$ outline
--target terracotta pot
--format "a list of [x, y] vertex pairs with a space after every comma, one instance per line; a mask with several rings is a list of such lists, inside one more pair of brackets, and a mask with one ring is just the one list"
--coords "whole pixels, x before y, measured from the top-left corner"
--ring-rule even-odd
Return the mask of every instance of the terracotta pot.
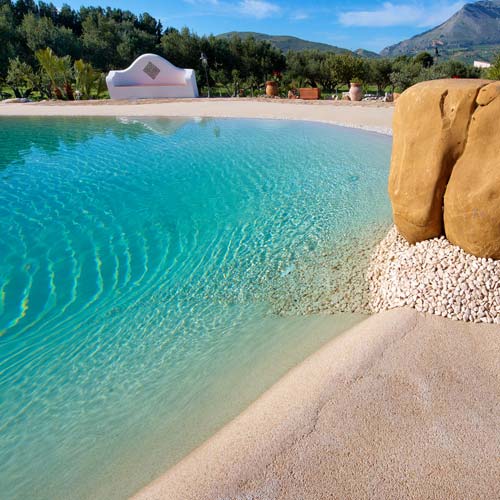
[[361, 87], [361, 83], [353, 82], [351, 82], [350, 85], [349, 95], [351, 101], [361, 101], [363, 97], [363, 92]]
[[267, 81], [266, 84], [266, 95], [270, 97], [273, 97], [278, 95], [278, 86], [277, 82], [273, 81]]

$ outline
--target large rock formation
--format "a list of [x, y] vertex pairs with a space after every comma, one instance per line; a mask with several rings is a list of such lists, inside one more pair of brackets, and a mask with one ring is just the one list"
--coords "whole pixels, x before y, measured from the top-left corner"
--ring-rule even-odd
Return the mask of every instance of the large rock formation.
[[460, 246], [468, 252], [475, 255], [500, 259], [500, 96], [500, 81], [481, 88], [477, 101], [478, 107], [472, 117], [464, 152], [453, 168], [444, 199], [444, 220], [446, 236], [453, 243]]
[[438, 80], [418, 84], [405, 91], [397, 102], [393, 124], [394, 137], [389, 186], [389, 192], [393, 208], [394, 221], [400, 232], [409, 242], [413, 243], [445, 234], [450, 241], [476, 256], [500, 259], [500, 120], [500, 83], [483, 80]]

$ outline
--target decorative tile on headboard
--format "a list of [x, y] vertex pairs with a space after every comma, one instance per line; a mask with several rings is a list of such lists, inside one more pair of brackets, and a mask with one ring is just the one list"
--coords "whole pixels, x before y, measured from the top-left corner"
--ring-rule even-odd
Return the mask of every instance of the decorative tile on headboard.
[[151, 62], [148, 62], [146, 66], [143, 69], [144, 73], [146, 73], [150, 78], [154, 80], [158, 75], [160, 73], [160, 69], [155, 65]]

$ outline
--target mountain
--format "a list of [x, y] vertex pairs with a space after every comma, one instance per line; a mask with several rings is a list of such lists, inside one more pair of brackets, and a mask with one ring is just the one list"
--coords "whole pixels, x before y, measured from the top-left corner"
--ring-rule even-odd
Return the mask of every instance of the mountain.
[[483, 0], [473, 3], [466, 4], [449, 19], [442, 24], [430, 30], [382, 50], [381, 55], [387, 57], [402, 55], [411, 55], [423, 51], [433, 51], [436, 44], [441, 55], [446, 58], [454, 58], [469, 61], [476, 59], [483, 59], [490, 60], [496, 52], [500, 51], [500, 0]]
[[224, 33], [216, 36], [223, 38], [229, 38], [233, 36], [237, 36], [243, 39], [252, 36], [257, 40], [262, 41], [267, 41], [276, 48], [280, 49], [285, 53], [289, 51], [297, 51], [309, 49], [318, 50], [322, 52], [347, 53], [352, 52], [346, 49], [323, 43], [309, 41], [291, 36], [277, 36], [253, 32], [238, 32], [234, 31], [232, 32]]
[[364, 49], [360, 48], [354, 51], [354, 53], [361, 57], [371, 59], [375, 58], [379, 58], [382, 57], [378, 53]]

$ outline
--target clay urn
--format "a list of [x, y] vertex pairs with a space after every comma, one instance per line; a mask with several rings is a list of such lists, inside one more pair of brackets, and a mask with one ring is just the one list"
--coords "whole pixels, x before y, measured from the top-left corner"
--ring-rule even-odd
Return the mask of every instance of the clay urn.
[[275, 81], [267, 81], [266, 84], [266, 95], [270, 97], [274, 97], [278, 95], [278, 83]]
[[350, 85], [349, 95], [351, 101], [361, 101], [363, 96], [362, 88], [362, 84], [357, 82], [351, 82]]

